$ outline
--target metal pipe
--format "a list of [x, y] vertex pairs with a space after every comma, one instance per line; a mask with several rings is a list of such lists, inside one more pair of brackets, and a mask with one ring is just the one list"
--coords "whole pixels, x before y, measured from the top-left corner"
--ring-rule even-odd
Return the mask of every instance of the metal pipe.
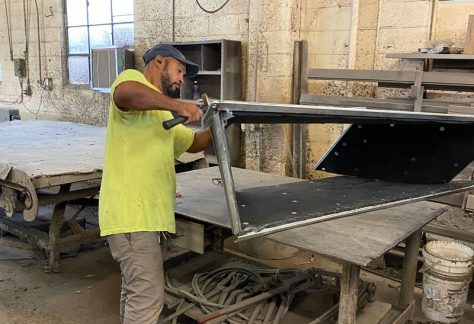
[[274, 289], [245, 300], [241, 302], [228, 307], [206, 315], [198, 320], [198, 323], [202, 324], [214, 319], [216, 319], [227, 314], [234, 313], [242, 309], [251, 305], [256, 304], [260, 302], [283, 292], [287, 290], [287, 287], [283, 286], [280, 286]]
[[432, 40], [434, 37], [436, 30], [437, 20], [439, 5], [439, 0], [433, 0], [432, 5], [432, 9], [430, 23], [430, 27], [429, 40]]
[[[357, 43], [359, 24], [359, 9], [360, 5], [359, 0], [353, 0], [352, 3], [351, 26], [350, 35], [349, 51], [348, 64], [348, 69], [355, 69], [356, 65], [357, 51]], [[346, 85], [345, 94], [347, 96], [352, 97], [352, 84], [350, 81], [346, 81]]]
[[172, 40], [174, 43], [175, 39], [175, 21], [176, 17], [175, 12], [175, 0], [173, 0], [172, 3]]
[[39, 13], [37, 0], [35, 0], [36, 12], [37, 32], [38, 52], [39, 73], [39, 78], [38, 83], [39, 83], [41, 87], [43, 87], [42, 72], [41, 52], [41, 41], [40, 34], [39, 17]]
[[360, 0], [353, 0], [352, 3], [351, 26], [350, 37], [349, 52], [348, 69], [354, 69], [356, 66], [357, 46], [357, 42], [359, 26]]

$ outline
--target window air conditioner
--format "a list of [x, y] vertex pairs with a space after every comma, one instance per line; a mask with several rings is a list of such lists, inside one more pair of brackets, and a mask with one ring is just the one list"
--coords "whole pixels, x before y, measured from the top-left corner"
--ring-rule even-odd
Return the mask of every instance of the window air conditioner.
[[20, 120], [21, 118], [18, 109], [12, 109], [8, 107], [0, 107], [0, 122], [11, 121], [16, 120]]
[[123, 71], [127, 69], [134, 68], [134, 57], [133, 52], [122, 47], [111, 46], [111, 47], [92, 48], [90, 57], [91, 61], [91, 89], [108, 92], [115, 78]]

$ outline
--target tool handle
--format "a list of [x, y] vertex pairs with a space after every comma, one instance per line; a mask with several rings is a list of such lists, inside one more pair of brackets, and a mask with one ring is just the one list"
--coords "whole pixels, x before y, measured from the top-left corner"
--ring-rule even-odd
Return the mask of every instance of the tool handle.
[[[163, 122], [163, 126], [165, 130], [168, 130], [174, 127], [179, 124], [183, 123], [187, 121], [187, 117], [179, 116], [170, 120]], [[207, 95], [208, 94], [203, 94], [201, 100], [200, 98], [197, 102], [197, 106], [204, 112], [206, 111], [209, 105], [209, 99]]]
[[179, 116], [178, 116], [174, 118], [163, 122], [163, 126], [165, 130], [168, 130], [179, 124], [183, 123], [187, 121], [187, 117]]

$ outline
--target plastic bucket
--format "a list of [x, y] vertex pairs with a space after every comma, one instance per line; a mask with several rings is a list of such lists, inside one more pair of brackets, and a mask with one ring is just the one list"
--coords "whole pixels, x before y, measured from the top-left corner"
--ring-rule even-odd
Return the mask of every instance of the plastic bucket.
[[423, 249], [424, 265], [422, 270], [423, 274], [423, 291], [421, 308], [424, 315], [431, 320], [448, 323], [456, 323], [460, 321], [464, 313], [464, 308], [467, 298], [469, 288], [469, 284], [472, 278], [472, 272], [474, 252], [471, 248], [457, 242], [439, 241], [433, 241], [426, 244]]

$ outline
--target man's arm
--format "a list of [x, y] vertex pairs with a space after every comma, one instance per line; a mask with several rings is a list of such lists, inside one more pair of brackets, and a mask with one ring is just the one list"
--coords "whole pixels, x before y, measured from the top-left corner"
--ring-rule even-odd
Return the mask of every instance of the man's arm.
[[187, 151], [189, 153], [197, 153], [202, 151], [208, 147], [211, 143], [212, 142], [212, 138], [210, 129], [208, 129], [203, 131], [197, 132], [195, 134], [193, 143]]
[[168, 110], [188, 118], [186, 123], [190, 123], [199, 120], [202, 115], [202, 111], [196, 104], [181, 102], [160, 93], [136, 81], [124, 81], [115, 88], [113, 99], [117, 107], [123, 110]]

